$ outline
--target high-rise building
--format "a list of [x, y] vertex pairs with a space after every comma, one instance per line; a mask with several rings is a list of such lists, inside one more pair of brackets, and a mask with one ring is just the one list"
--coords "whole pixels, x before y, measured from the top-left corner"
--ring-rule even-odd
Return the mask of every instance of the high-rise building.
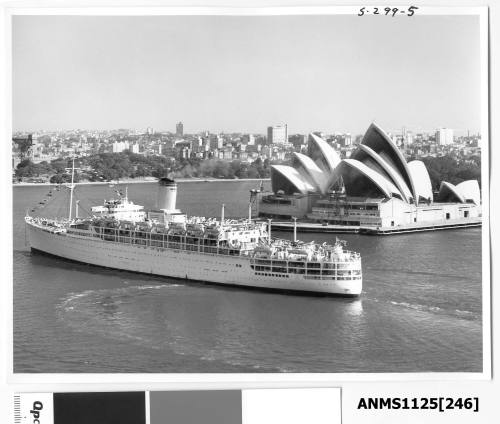
[[178, 122], [176, 125], [176, 136], [181, 137], [183, 136], [183, 124], [182, 122]]
[[405, 141], [405, 146], [411, 146], [413, 144], [414, 140], [414, 135], [411, 131], [407, 131], [406, 133], [404, 143]]
[[224, 139], [222, 135], [218, 135], [217, 138], [217, 148], [219, 149], [223, 148], [224, 144]]
[[285, 125], [272, 126], [268, 127], [267, 132], [268, 143], [271, 144], [287, 144], [288, 142], [288, 137], [287, 124], [283, 124]]
[[124, 150], [128, 150], [130, 146], [128, 141], [115, 141], [112, 146], [112, 152], [115, 153], [120, 153], [124, 151]]
[[442, 145], [448, 145], [453, 143], [453, 129], [447, 128], [441, 128], [436, 131], [436, 140], [437, 144]]
[[341, 145], [345, 146], [343, 147], [351, 146], [352, 144], [352, 137], [350, 133], [346, 133], [342, 135], [341, 141]]

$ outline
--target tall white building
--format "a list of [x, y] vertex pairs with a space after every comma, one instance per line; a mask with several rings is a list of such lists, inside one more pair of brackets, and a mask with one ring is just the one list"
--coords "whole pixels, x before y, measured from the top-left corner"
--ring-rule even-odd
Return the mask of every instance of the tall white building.
[[113, 153], [120, 153], [124, 151], [129, 149], [129, 143], [126, 141], [121, 142], [115, 141], [112, 146], [112, 149]]
[[410, 146], [413, 144], [414, 140], [414, 135], [411, 131], [407, 131], [405, 135], [404, 142], [406, 146]]
[[272, 126], [268, 127], [267, 131], [268, 141], [269, 144], [287, 144], [288, 142], [288, 137], [287, 124], [283, 124], [285, 125]]
[[436, 131], [436, 142], [440, 145], [448, 145], [453, 143], [453, 129], [447, 128], [441, 128]]

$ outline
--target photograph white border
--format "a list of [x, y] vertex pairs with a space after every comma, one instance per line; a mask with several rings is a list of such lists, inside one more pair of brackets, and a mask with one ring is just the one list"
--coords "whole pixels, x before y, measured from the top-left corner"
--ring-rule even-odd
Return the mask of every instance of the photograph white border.
[[[330, 373], [312, 374], [308, 373], [292, 374], [226, 374], [179, 374], [175, 373], [163, 374], [144, 373], [110, 374], [25, 374], [13, 373], [13, 325], [12, 321], [13, 303], [12, 284], [3, 284], [3, 310], [6, 316], [8, 328], [6, 344], [7, 348], [7, 381], [15, 386], [30, 387], [30, 391], [48, 391], [53, 387], [69, 391], [82, 390], [93, 385], [106, 386], [106, 390], [153, 390], [173, 388], [246, 388], [269, 387], [326, 387], [340, 382], [359, 381], [446, 381], [489, 380], [491, 376], [491, 303], [489, 194], [489, 148], [482, 148], [482, 159], [483, 226], [482, 231], [482, 266], [483, 362], [483, 373]], [[8, 7], [4, 10], [6, 26], [5, 42], [6, 50], [6, 80], [7, 88], [5, 94], [5, 125], [3, 149], [4, 171], [1, 178], [10, 183], [10, 139], [12, 135], [12, 114], [11, 31], [10, 18], [14, 15], [205, 15], [304, 15], [327, 14], [357, 14], [363, 4], [359, 3], [355, 6], [283, 7], [142, 7], [94, 7], [53, 7], [54, 2], [38, 2], [36, 8], [23, 2], [21, 6]], [[489, 141], [488, 116], [489, 112], [488, 91], [488, 7], [423, 7], [415, 0], [420, 15], [478, 15], [480, 19], [481, 67], [481, 135], [483, 140]], [[2, 222], [10, 224], [9, 233], [12, 227], [12, 187], [6, 187], [2, 184], [2, 199], [8, 199]], [[10, 259], [7, 282], [12, 282], [12, 234], [6, 234], [2, 248], [3, 258]]]

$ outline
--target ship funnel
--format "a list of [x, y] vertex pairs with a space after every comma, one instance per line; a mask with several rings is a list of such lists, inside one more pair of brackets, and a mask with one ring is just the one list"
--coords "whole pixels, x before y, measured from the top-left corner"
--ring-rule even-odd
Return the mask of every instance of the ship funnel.
[[175, 211], [176, 209], [177, 183], [173, 180], [165, 177], [159, 180], [157, 203], [158, 209], [166, 211]]

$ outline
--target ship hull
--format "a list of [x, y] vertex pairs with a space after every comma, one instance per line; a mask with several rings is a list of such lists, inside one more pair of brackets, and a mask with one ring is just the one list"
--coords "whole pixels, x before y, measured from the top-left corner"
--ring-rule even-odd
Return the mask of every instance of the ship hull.
[[74, 261], [108, 268], [195, 281], [214, 284], [267, 290], [355, 297], [361, 293], [362, 279], [354, 280], [314, 279], [300, 274], [278, 274], [254, 272], [250, 265], [250, 260], [244, 257], [209, 254], [190, 251], [160, 248], [142, 245], [119, 243], [90, 237], [78, 236], [52, 232], [33, 224], [27, 223], [27, 233], [30, 246], [32, 250]]

